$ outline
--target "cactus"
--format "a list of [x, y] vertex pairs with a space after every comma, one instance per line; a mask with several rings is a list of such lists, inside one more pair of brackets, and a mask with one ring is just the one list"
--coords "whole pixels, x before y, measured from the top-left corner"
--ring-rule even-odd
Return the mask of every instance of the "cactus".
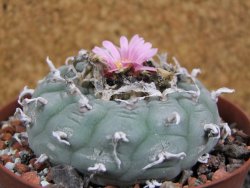
[[[93, 182], [102, 185], [108, 184], [126, 186], [138, 182], [144, 182], [150, 179], [174, 179], [182, 170], [191, 168], [197, 161], [204, 162], [209, 157], [208, 153], [218, 141], [220, 136], [221, 122], [216, 105], [216, 101], [219, 94], [215, 92], [211, 94], [195, 77], [200, 71], [196, 68], [190, 75], [175, 59], [175, 65], [169, 64], [164, 57], [160, 56], [158, 63], [149, 57], [140, 64], [115, 64], [105, 61], [105, 55], [101, 59], [97, 48], [91, 52], [81, 50], [77, 56], [68, 58], [65, 65], [57, 69], [47, 57], [47, 62], [50, 68], [50, 73], [42, 80], [38, 84], [35, 90], [24, 88], [19, 97], [19, 103], [23, 106], [23, 110], [17, 108], [16, 115], [26, 124], [30, 146], [36, 155], [49, 160], [54, 164], [66, 164], [71, 165], [81, 172]], [[121, 38], [121, 42], [127, 41]], [[104, 46], [111, 44], [106, 42]], [[27, 98], [28, 94], [32, 98]]]

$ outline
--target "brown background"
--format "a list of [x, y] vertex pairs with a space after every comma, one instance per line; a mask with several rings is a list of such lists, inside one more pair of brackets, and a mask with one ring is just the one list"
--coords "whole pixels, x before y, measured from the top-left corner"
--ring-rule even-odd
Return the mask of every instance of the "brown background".
[[250, 0], [196, 0], [192, 1], [176, 0], [130, 0], [123, 1], [105, 0], [45, 0], [41, 1], [29, 0], [0, 0], [1, 4], [0, 11], [0, 106], [16, 97], [25, 84], [33, 88], [37, 81], [43, 77], [48, 70], [45, 61], [47, 54], [57, 66], [62, 65], [67, 57], [76, 54], [80, 48], [91, 49], [96, 45], [100, 45], [102, 40], [106, 39], [117, 42], [121, 35], [131, 36], [137, 33], [149, 41], [162, 52], [166, 52], [177, 57], [181, 64], [189, 69], [200, 67], [203, 72], [200, 78], [209, 89], [215, 89], [224, 86], [236, 89], [236, 93], [225, 96], [241, 106], [250, 114], [250, 72], [250, 63], [249, 59], [250, 49]]

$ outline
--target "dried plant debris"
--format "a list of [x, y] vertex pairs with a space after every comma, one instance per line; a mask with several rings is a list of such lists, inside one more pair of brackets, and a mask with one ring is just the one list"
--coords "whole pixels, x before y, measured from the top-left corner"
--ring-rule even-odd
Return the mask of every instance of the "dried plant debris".
[[69, 68], [65, 75], [60, 75], [60, 79], [58, 76], [51, 61], [47, 58], [47, 62], [52, 72], [51, 77], [48, 81], [59, 80], [70, 80], [79, 85], [93, 90], [96, 97], [105, 100], [114, 100], [119, 99], [124, 100], [128, 100], [136, 98], [141, 99], [164, 95], [164, 91], [174, 86], [176, 86], [177, 80], [181, 80], [191, 82], [193, 81], [194, 86], [198, 88], [196, 84], [192, 78], [193, 76], [186, 71], [182, 73], [179, 71], [176, 65], [169, 64], [165, 58], [161, 57], [159, 62], [153, 60], [146, 61], [144, 64], [145, 66], [155, 68], [155, 71], [151, 72], [147, 71], [134, 72], [130, 69], [126, 69], [122, 71], [114, 73], [105, 72], [105, 67], [101, 61], [93, 53], [86, 51], [80, 51], [78, 55], [74, 57], [69, 57], [66, 61], [66, 63]]
[[[46, 155], [35, 156], [29, 147], [27, 137], [25, 124], [14, 117], [10, 117], [8, 121], [1, 122], [0, 137], [0, 163], [18, 176], [32, 183], [50, 188], [67, 188], [90, 187], [102, 187], [91, 183], [90, 182], [91, 176], [84, 176], [72, 167], [66, 165], [52, 166]], [[227, 175], [242, 165], [250, 156], [250, 148], [248, 145], [250, 141], [249, 136], [247, 135], [241, 130], [233, 128], [231, 135], [224, 139], [222, 133], [220, 140], [212, 152], [211, 151], [206, 163], [198, 162], [192, 169], [183, 171], [178, 177], [171, 181], [160, 181], [152, 180], [148, 181], [143, 185], [136, 184], [134, 187], [156, 187], [167, 188], [172, 187], [176, 188], [197, 186], [217, 179]], [[105, 186], [110, 188], [113, 186]]]

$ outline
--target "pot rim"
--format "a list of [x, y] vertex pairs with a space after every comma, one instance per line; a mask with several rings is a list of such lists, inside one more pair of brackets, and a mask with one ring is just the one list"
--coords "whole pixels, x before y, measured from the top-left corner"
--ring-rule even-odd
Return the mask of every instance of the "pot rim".
[[[224, 177], [220, 179], [209, 182], [198, 186], [195, 187], [197, 188], [205, 188], [208, 186], [213, 186], [219, 184], [224, 181], [225, 181], [230, 178], [237, 175], [250, 168], [250, 158], [242, 164], [243, 165], [236, 169], [235, 170]], [[6, 168], [1, 164], [0, 165], [0, 169], [10, 176], [18, 181], [19, 181], [28, 187], [36, 188], [40, 188], [43, 186], [28, 183], [19, 176], [18, 176]], [[217, 104], [221, 103], [225, 103], [230, 106], [231, 106], [241, 114], [244, 118], [245, 116], [248, 126], [250, 126], [250, 118], [238, 105], [233, 103], [226, 99], [222, 97], [219, 97], [219, 100]], [[0, 112], [4, 110], [4, 109], [8, 109], [11, 106], [15, 105], [16, 107], [20, 105], [17, 103], [17, 99], [15, 99], [0, 108]], [[10, 116], [8, 115], [11, 113], [10, 109], [6, 114], [6, 118]]]

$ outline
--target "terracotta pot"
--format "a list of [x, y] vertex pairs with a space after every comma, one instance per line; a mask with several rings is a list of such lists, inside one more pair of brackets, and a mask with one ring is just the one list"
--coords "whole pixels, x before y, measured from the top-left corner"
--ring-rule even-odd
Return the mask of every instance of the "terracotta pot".
[[[238, 107], [234, 104], [226, 100], [227, 99], [220, 98], [218, 102], [219, 113], [224, 120], [229, 123], [237, 122], [237, 127], [242, 130], [250, 136], [250, 121], [246, 114]], [[243, 184], [246, 176], [250, 167], [250, 158], [248, 161], [244, 163], [241, 167], [231, 173], [227, 176], [219, 180], [196, 187], [198, 188], [240, 188]], [[0, 188], [10, 188], [14, 187], [23, 188], [39, 188], [39, 186], [29, 184], [1, 165], [0, 166]], [[16, 100], [15, 100], [4, 107], [0, 109], [0, 121], [7, 120], [9, 116], [13, 115], [15, 110], [18, 105]]]

